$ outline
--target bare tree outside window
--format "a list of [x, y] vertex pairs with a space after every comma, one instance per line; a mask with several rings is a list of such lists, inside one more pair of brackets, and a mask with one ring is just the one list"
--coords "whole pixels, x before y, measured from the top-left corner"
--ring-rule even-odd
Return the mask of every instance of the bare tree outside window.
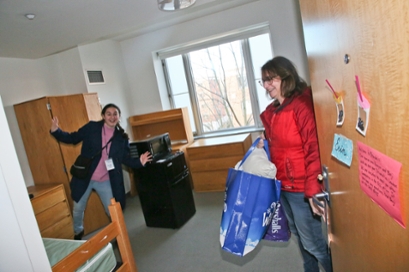
[[260, 112], [270, 103], [266, 97], [265, 91], [257, 82], [260, 78], [260, 69], [263, 64], [272, 57], [272, 53], [269, 34], [255, 35], [243, 40], [235, 40], [231, 42], [226, 42], [195, 50], [188, 50], [184, 53], [168, 57], [162, 59], [167, 84], [170, 103], [174, 108], [187, 107], [189, 112], [192, 129], [196, 135], [208, 134], [221, 132], [226, 133], [243, 129], [250, 129], [262, 126], [259, 116]]
[[189, 53], [196, 93], [197, 95], [200, 115], [202, 118], [203, 131], [208, 132], [226, 129], [245, 127], [254, 125], [252, 110], [250, 104], [250, 97], [242, 51], [239, 41], [229, 43], [204, 49]]

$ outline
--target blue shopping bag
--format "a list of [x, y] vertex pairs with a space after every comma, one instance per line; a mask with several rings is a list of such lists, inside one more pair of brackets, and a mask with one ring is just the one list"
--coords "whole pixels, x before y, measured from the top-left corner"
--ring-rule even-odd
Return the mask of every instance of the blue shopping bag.
[[[223, 210], [220, 228], [220, 243], [223, 250], [238, 256], [243, 256], [250, 252], [254, 249], [265, 234], [268, 226], [275, 211], [276, 205], [280, 198], [281, 184], [279, 180], [263, 177], [232, 168], [230, 167], [226, 183], [224, 208]], [[248, 150], [241, 163], [241, 165], [256, 147], [259, 140], [258, 138]], [[267, 140], [265, 143], [264, 148], [269, 159], [269, 154]]]

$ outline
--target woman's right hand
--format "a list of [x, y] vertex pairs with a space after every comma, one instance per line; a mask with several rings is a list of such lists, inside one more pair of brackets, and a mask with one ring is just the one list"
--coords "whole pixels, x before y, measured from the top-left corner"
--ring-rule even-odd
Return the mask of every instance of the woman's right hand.
[[59, 122], [57, 117], [53, 117], [51, 121], [52, 121], [51, 123], [51, 127], [50, 131], [53, 132], [55, 132], [59, 127]]
[[265, 141], [264, 133], [260, 133], [262, 134], [259, 136], [260, 139], [257, 145], [257, 148], [264, 148], [264, 139]]
[[150, 152], [146, 151], [148, 152], [143, 153], [140, 157], [140, 161], [143, 166], [148, 162], [152, 161], [152, 154], [151, 156]]

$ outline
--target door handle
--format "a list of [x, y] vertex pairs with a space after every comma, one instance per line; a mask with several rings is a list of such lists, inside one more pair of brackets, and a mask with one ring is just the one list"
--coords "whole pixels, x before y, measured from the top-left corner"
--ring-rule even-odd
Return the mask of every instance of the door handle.
[[321, 216], [322, 220], [321, 222], [326, 239], [326, 242], [328, 246], [328, 252], [331, 246], [330, 241], [331, 241], [330, 236], [330, 232], [331, 227], [330, 222], [330, 214], [331, 203], [330, 199], [331, 195], [331, 192], [329, 184], [329, 176], [328, 167], [322, 164], [322, 174], [317, 175], [317, 179], [322, 183], [323, 187], [322, 192], [315, 194], [312, 198], [314, 203], [318, 206], [324, 210], [324, 214]]
[[323, 191], [322, 193], [315, 194], [313, 197], [313, 201], [319, 206], [323, 208], [324, 208], [325, 205], [320, 201], [323, 199], [325, 199], [327, 202], [329, 206], [329, 194], [327, 192]]
[[322, 168], [322, 174], [319, 174], [317, 177], [318, 180], [323, 183], [323, 186], [324, 188], [322, 192], [314, 195], [313, 197], [313, 201], [318, 205], [323, 208], [324, 208], [324, 206], [322, 202], [320, 201], [325, 200], [329, 207], [330, 205], [330, 192], [329, 183], [328, 176], [329, 178], [328, 172], [328, 168], [324, 165]]

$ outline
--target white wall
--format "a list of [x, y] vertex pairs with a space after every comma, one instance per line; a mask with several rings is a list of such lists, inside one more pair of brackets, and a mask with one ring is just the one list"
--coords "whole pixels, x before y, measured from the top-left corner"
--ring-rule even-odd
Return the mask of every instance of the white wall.
[[[158, 88], [157, 74], [161, 75], [160, 66], [154, 67], [153, 58], [155, 52], [161, 49], [226, 32], [251, 25], [268, 22], [270, 26], [273, 51], [276, 55], [284, 55], [295, 63], [301, 75], [308, 80], [308, 70], [303, 38], [301, 20], [299, 14], [298, 0], [260, 0], [221, 12], [196, 18], [174, 26], [165, 27], [159, 30], [120, 42], [112, 41], [103, 41], [81, 46], [55, 55], [36, 60], [12, 59], [0, 58], [0, 94], [3, 98], [4, 107], [25, 182], [27, 186], [34, 184], [14, 112], [13, 105], [22, 102], [50, 95], [60, 95], [90, 92], [97, 92], [103, 105], [111, 102], [118, 105], [122, 111], [122, 125], [129, 133], [128, 122], [128, 117], [133, 115], [156, 111], [169, 108], [165, 102], [166, 98], [162, 100], [159, 91], [163, 92], [164, 85]], [[87, 85], [85, 74], [85, 69], [101, 69], [106, 77], [106, 84], [100, 85]], [[125, 175], [125, 184], [129, 184], [128, 175]]]
[[11, 136], [3, 107], [1, 96], [0, 97], [0, 125], [2, 128], [2, 133], [0, 133], [0, 202], [2, 222], [0, 225], [0, 271], [51, 271], [48, 260], [32, 208], [28, 195]]
[[79, 47], [84, 76], [87, 70], [102, 70], [106, 84], [97, 84], [91, 85], [87, 84], [87, 88], [88, 92], [97, 92], [102, 106], [103, 106], [109, 103], [113, 103], [119, 106], [122, 114], [121, 125], [127, 131], [127, 117], [129, 114], [127, 99], [129, 92], [129, 87], [121, 50], [119, 43], [114, 41], [108, 40]]
[[[130, 39], [121, 42], [123, 57], [128, 76], [130, 87], [129, 100], [131, 104], [131, 115], [167, 109], [167, 106], [161, 103], [156, 76], [161, 74], [161, 66], [153, 63], [152, 57], [156, 51], [177, 45], [234, 30], [240, 28], [261, 23], [268, 22], [270, 27], [273, 51], [276, 55], [282, 55], [292, 60], [296, 65], [301, 75], [308, 80], [309, 76], [304, 45], [298, 0], [260, 0], [221, 12], [202, 17], [176, 25], [163, 28], [159, 30]], [[161, 88], [165, 85], [159, 81]]]
[[[127, 100], [129, 92], [129, 86], [126, 73], [120, 46], [118, 42], [108, 40], [79, 47], [82, 65], [82, 68], [85, 78], [87, 70], [102, 70], [106, 84], [97, 84], [91, 85], [87, 84], [88, 93], [94, 92], [98, 93], [101, 105], [103, 106], [109, 103], [115, 103], [121, 110], [121, 117], [120, 124], [128, 133], [131, 136], [128, 125], [127, 117], [130, 116], [128, 106], [129, 104]], [[129, 193], [130, 187], [129, 172], [123, 171], [125, 191]]]
[[16, 151], [21, 165], [25, 183], [29, 186], [34, 184], [30, 169], [15, 115], [13, 105], [26, 101], [52, 95], [62, 95], [76, 93], [83, 93], [87, 91], [84, 76], [81, 70], [81, 64], [78, 49], [73, 49], [62, 53], [37, 60], [30, 60], [6, 58], [0, 58], [0, 94], [3, 99], [3, 103], [13, 140], [16, 147]]
[[26, 101], [49, 95], [61, 95], [73, 93], [87, 92], [84, 76], [81, 71], [81, 61], [78, 49], [76, 48], [51, 56], [36, 60], [31, 60], [7, 58], [0, 58], [0, 94], [2, 94], [4, 106], [9, 106]]

